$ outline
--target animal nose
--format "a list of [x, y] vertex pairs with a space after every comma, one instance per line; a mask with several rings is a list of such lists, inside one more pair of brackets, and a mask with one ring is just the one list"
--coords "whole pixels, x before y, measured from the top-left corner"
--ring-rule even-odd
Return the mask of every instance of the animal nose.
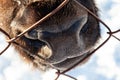
[[[48, 62], [53, 63], [57, 63], [65, 60], [67, 55], [67, 58], [70, 58], [75, 57], [80, 55], [82, 54], [79, 54], [84, 52], [84, 49], [82, 49], [86, 46], [82, 44], [84, 43], [83, 42], [81, 38], [80, 33], [81, 29], [87, 21], [87, 16], [84, 16], [82, 17], [78, 20], [73, 23], [69, 28], [69, 29], [61, 31], [62, 32], [51, 32], [43, 30], [37, 29], [32, 30], [27, 33], [26, 36], [27, 37], [33, 39], [37, 39], [45, 43], [46, 43], [47, 46], [51, 49], [52, 53], [52, 54], [47, 60]], [[75, 54], [72, 54], [73, 53]], [[73, 55], [70, 55], [71, 54]]]
[[[45, 31], [43, 32], [38, 33], [39, 37], [38, 35], [38, 39], [43, 41], [48, 44], [51, 50], [52, 50], [52, 54], [47, 61], [54, 64], [54, 63], [58, 63], [63, 61], [67, 59], [65, 58], [71, 58], [81, 55], [84, 51], [85, 53], [85, 48], [84, 50], [85, 45], [83, 45], [83, 40], [81, 39], [82, 37], [80, 36], [80, 32], [82, 28], [87, 21], [87, 17], [85, 16], [83, 17], [81, 17], [80, 20], [76, 21], [75, 23], [70, 26], [70, 28], [61, 32], [58, 32], [54, 33]], [[72, 54], [73, 53], [75, 54]], [[73, 55], [70, 55], [71, 54]]]

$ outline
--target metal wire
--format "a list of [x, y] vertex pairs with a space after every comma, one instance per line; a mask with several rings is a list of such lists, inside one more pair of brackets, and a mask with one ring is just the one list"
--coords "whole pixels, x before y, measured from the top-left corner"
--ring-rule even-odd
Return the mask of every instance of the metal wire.
[[[120, 29], [115, 31], [112, 31], [109, 26], [108, 26], [97, 16], [91, 11], [83, 5], [77, 1], [75, 0], [74, 1], [78, 4], [85, 10], [90, 14], [101, 23], [105, 26], [104, 27], [108, 29], [107, 35], [108, 34], [109, 35], [106, 39], [105, 41], [104, 41], [95, 49], [89, 54], [88, 53], [86, 57], [85, 57], [77, 63], [71, 67], [64, 71], [60, 72], [60, 70], [59, 70], [55, 73], [58, 75], [55, 80], [59, 80], [58, 79], [61, 74], [66, 76], [75, 80], [77, 80], [77, 79], [69, 75], [65, 74], [67, 72], [71, 70], [79, 64], [89, 57], [93, 54], [99, 49], [106, 43], [107, 43], [108, 40], [112, 37], [113, 37], [118, 40], [120, 41], [120, 39], [118, 37], [114, 36], [114, 34], [120, 32]], [[44, 17], [34, 24], [29, 28], [24, 31], [20, 34], [13, 38], [10, 37], [9, 34], [2, 29], [0, 27], [0, 31], [7, 36], [9, 40], [7, 40], [8, 44], [6, 48], [2, 51], [1, 50], [0, 55], [3, 53], [10, 47], [11, 43], [17, 44], [15, 45], [22, 47], [20, 48], [26, 49], [24, 47], [15, 42], [15, 40], [22, 36], [27, 32], [36, 27], [36, 25], [38, 25], [43, 24], [41, 23], [47, 19], [52, 16], [66, 5], [69, 1], [70, 0], [64, 0], [58, 7], [45, 16]], [[37, 58], [44, 59], [40, 56], [37, 56]], [[30, 55], [34, 57], [36, 55]]]
[[6, 41], [9, 42], [9, 43], [14, 41], [25, 34], [26, 33], [37, 26], [39, 23], [39, 25], [44, 21], [55, 14], [57, 12], [66, 5], [69, 1], [70, 0], [64, 0], [58, 7], [49, 13], [41, 19], [32, 25], [32, 26], [25, 30], [21, 33], [15, 37], [9, 40]]
[[[6, 37], [10, 39], [11, 39], [8, 33], [6, 33], [1, 27], [0, 30], [3, 34], [5, 34]], [[5, 49], [0, 52], [0, 55], [3, 53], [10, 47], [11, 43], [8, 43], [8, 44]]]

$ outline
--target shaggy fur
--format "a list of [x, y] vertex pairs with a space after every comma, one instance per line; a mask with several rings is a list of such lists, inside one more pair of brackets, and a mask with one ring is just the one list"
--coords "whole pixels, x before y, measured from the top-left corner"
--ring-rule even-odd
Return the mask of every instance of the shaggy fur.
[[[79, 5], [74, 0], [70, 0], [68, 4], [65, 6], [59, 11], [56, 14], [49, 18], [40, 25], [36, 26], [36, 28], [30, 31], [16, 41], [18, 43], [23, 46], [24, 46], [24, 49], [20, 48], [20, 47], [13, 44], [13, 45], [23, 58], [31, 62], [39, 68], [44, 69], [46, 69], [52, 67], [61, 70], [65, 70], [84, 58], [84, 57], [92, 51], [100, 36], [100, 30], [98, 21], [87, 12]], [[0, 23], [1, 23], [0, 27], [6, 31], [12, 37], [14, 37], [28, 28], [33, 24], [39, 20], [58, 6], [63, 0], [0, 0]], [[77, 1], [85, 6], [90, 10], [97, 15], [97, 9], [95, 5], [94, 0], [77, 0]], [[44, 58], [44, 60], [40, 58], [35, 58], [39, 56], [40, 56]], [[33, 56], [29, 55], [31, 54], [35, 56]]]

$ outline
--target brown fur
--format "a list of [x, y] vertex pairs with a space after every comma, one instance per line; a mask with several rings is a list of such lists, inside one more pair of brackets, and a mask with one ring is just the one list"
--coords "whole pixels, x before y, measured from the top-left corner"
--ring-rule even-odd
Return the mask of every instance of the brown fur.
[[[34, 64], [38, 66], [39, 68], [46, 69], [47, 67], [51, 67], [51, 66], [57, 69], [64, 70], [68, 68], [76, 63], [80, 60], [82, 59], [94, 49], [93, 47], [96, 43], [99, 38], [100, 34], [100, 31], [98, 21], [95, 19], [89, 14], [80, 6], [74, 1], [70, 0], [68, 4], [65, 6], [53, 16], [49, 18], [44, 22], [40, 25], [39, 25], [34, 29], [29, 32], [17, 40], [16, 42], [25, 47], [25, 49], [29, 51], [27, 52], [19, 47], [20, 46], [13, 45], [19, 52], [22, 57], [26, 58], [26, 60], [30, 61]], [[63, 0], [0, 0], [0, 27], [10, 34], [11, 37], [14, 37], [28, 28], [33, 24], [39, 20], [44, 16], [57, 7]], [[93, 12], [97, 15], [97, 9], [95, 5], [93, 0], [76, 0], [81, 3], [87, 7]], [[47, 60], [38, 59], [34, 57], [29, 55], [29, 54], [36, 55], [34, 56], [39, 55], [46, 59]]]

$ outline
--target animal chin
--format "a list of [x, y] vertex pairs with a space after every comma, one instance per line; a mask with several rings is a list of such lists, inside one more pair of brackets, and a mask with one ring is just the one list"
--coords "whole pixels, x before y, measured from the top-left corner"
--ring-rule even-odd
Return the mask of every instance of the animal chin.
[[[73, 66], [73, 65], [75, 65], [76, 63], [79, 63], [81, 60], [83, 64], [83, 62], [86, 62], [88, 59], [87, 60], [85, 59], [85, 60], [83, 60], [87, 56], [88, 53], [84, 54], [83, 55], [77, 56], [76, 57], [72, 57], [72, 58], [66, 58], [65, 60], [62, 61], [59, 61], [54, 63], [48, 63], [45, 61], [46, 63], [45, 64], [48, 64], [50, 66], [56, 69], [59, 69], [59, 70], [65, 70]], [[38, 55], [40, 55], [42, 58], [46, 59], [49, 58], [52, 55], [52, 50], [46, 45], [41, 48], [40, 51], [38, 52]], [[83, 60], [83, 61], [82, 60]], [[72, 63], [72, 64], [71, 64]]]
[[[89, 53], [86, 53], [79, 56], [71, 57], [71, 58], [66, 58], [65, 60], [59, 61], [54, 63], [46, 63], [52, 67], [56, 69], [59, 69], [59, 70], [65, 70], [73, 66], [73, 65], [75, 65], [76, 63], [79, 63], [79, 62], [81, 63], [80, 61], [82, 61], [82, 63], [87, 61], [88, 59], [83, 60], [87, 56], [87, 54], [89, 54]], [[40, 49], [40, 52], [38, 54], [43, 57], [45, 60], [46, 58], [50, 58], [51, 55], [52, 55], [52, 50], [47, 45], [44, 46]], [[83, 61], [82, 60], [83, 60]], [[71, 64], [72, 63], [72, 64]]]

